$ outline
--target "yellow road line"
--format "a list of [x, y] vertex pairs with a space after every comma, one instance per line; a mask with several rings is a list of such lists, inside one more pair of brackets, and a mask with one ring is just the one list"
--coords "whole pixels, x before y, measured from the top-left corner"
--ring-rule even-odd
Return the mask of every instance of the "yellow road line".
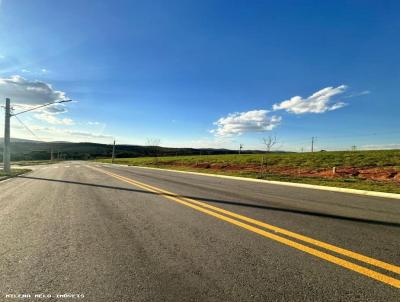
[[[255, 227], [234, 219], [206, 209], [209, 208], [217, 211], [270, 229], [303, 241], [308, 242], [327, 249], [334, 251], [358, 260], [371, 264], [383, 264], [385, 269], [394, 267], [395, 269], [399, 269], [399, 267], [356, 253], [322, 242], [270, 225], [261, 222], [232, 212], [228, 211], [191, 199], [148, 185], [126, 177], [96, 168], [93, 168], [99, 171], [120, 180], [152, 192], [163, 196], [169, 199], [197, 210], [253, 232], [297, 249], [325, 260], [361, 274], [400, 289], [400, 280], [394, 278], [353, 263], [296, 242]], [[343, 250], [346, 254], [342, 253]], [[366, 259], [367, 261], [361, 260]]]
[[[285, 235], [323, 248], [366, 263], [395, 273], [400, 274], [400, 267], [395, 265], [384, 262], [361, 254], [345, 249], [308, 237], [303, 235], [292, 232], [288, 230], [271, 225], [248, 217], [220, 208], [189, 198], [180, 196], [174, 193], [158, 188], [153, 187], [147, 184], [139, 183], [150, 188], [152, 188], [169, 195], [178, 197], [185, 200], [196, 204], [219, 212], [242, 220], [265, 228]], [[106, 172], [131, 181], [135, 181], [134, 180], [115, 174], [111, 172]]]
[[190, 198], [182, 197], [184, 199], [197, 204], [201, 204], [203, 206], [225, 214], [265, 228], [285, 235], [323, 248], [343, 255], [369, 264], [395, 273], [400, 274], [400, 267], [395, 265], [384, 262], [352, 251], [329, 244], [306, 236], [292, 232], [288, 230], [271, 225], [248, 217], [204, 203], [194, 200]]

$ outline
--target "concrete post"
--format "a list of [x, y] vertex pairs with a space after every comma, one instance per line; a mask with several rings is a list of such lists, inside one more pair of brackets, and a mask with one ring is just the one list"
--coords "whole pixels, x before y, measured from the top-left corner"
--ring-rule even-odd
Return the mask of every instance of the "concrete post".
[[111, 162], [114, 163], [115, 155], [115, 140], [114, 140], [112, 152], [112, 158]]
[[4, 148], [3, 155], [4, 171], [6, 174], [10, 174], [11, 172], [10, 157], [10, 120], [11, 116], [10, 103], [10, 99], [6, 97], [5, 112], [5, 117], [4, 138]]
[[311, 152], [314, 152], [314, 137], [312, 137], [311, 146]]

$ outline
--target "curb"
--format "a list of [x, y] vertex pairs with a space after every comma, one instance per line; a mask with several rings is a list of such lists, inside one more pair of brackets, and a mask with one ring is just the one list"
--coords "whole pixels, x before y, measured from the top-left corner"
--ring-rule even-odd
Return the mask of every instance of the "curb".
[[336, 192], [354, 194], [366, 196], [378, 197], [394, 199], [400, 200], [400, 194], [395, 193], [391, 193], [372, 191], [345, 188], [326, 186], [314, 185], [308, 184], [277, 181], [266, 180], [226, 175], [212, 174], [197, 172], [175, 170], [150, 167], [138, 166], [133, 166], [127, 165], [117, 164], [101, 163], [104, 164], [126, 167], [133, 167], [137, 168], [155, 170], [172, 172], [204, 176], [244, 181], [261, 183], [302, 188]]
[[13, 177], [11, 176], [3, 176], [5, 177], [0, 177], [0, 182], [2, 182], [10, 179], [11, 178]]
[[31, 171], [27, 171], [27, 172], [12, 176], [4, 176], [0, 177], [0, 183], [14, 178], [18, 177], [18, 176], [27, 174], [33, 172], [33, 170], [29, 170]]

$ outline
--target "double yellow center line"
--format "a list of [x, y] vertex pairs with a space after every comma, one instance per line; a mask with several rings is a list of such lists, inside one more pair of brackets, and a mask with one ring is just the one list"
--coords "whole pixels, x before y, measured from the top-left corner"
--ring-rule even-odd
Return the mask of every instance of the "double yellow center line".
[[[299, 241], [310, 244], [358, 261], [393, 273], [400, 274], [400, 267], [345, 249], [281, 228], [211, 205], [191, 198], [184, 197], [166, 190], [143, 183], [102, 169], [91, 167], [96, 170], [117, 179], [162, 196], [168, 199], [219, 219], [260, 235], [322, 259], [366, 276], [397, 288], [400, 288], [400, 280], [357, 264], [305, 245], [278, 235], [276, 234], [281, 234]], [[265, 230], [273, 231], [274, 233], [269, 232]]]

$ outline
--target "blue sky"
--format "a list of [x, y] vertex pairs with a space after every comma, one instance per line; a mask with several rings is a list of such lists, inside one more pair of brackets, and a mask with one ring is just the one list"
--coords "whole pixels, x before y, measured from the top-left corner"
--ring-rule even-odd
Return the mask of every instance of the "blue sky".
[[163, 146], [212, 147], [236, 148], [242, 142], [245, 148], [262, 149], [261, 138], [276, 134], [281, 150], [309, 150], [312, 135], [317, 137], [316, 149], [348, 149], [353, 145], [363, 148], [400, 147], [400, 132], [398, 128], [400, 76], [400, 2], [393, 1], [127, 1], [2, 0], [0, 6], [0, 97], [11, 96], [16, 110], [31, 107], [43, 101], [70, 97], [74, 103], [24, 115], [19, 118], [38, 136], [35, 137], [17, 121], [13, 120], [13, 137], [50, 140], [90, 141], [108, 143], [115, 137], [119, 143], [144, 144], [148, 138], [159, 138]]

